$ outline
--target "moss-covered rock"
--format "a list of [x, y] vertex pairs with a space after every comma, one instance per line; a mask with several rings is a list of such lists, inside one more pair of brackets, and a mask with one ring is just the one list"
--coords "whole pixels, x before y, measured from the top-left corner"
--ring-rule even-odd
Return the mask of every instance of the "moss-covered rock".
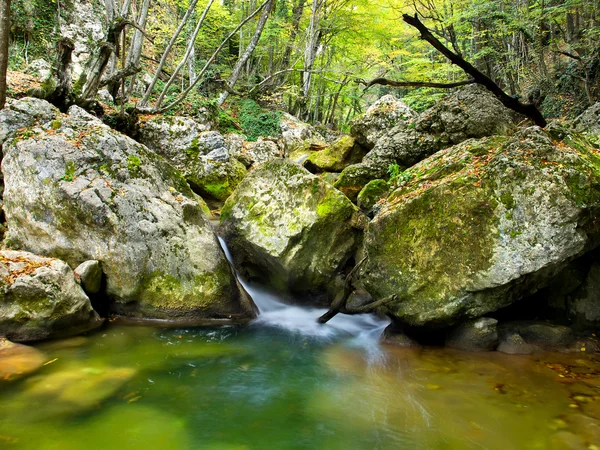
[[349, 165], [359, 163], [365, 155], [366, 151], [355, 143], [354, 137], [344, 136], [334, 142], [326, 149], [312, 153], [306, 160], [303, 165], [312, 173], [329, 172], [339, 172]]
[[5, 244], [11, 248], [24, 249], [39, 254], [61, 258], [74, 267], [87, 260], [100, 260], [106, 279], [106, 294], [112, 301], [110, 308], [112, 312], [136, 318], [177, 320], [184, 322], [202, 322], [207, 319], [246, 320], [254, 316], [252, 307], [244, 291], [238, 285], [214, 233], [202, 210], [203, 206], [180, 173], [162, 158], [144, 146], [102, 124], [90, 116], [85, 120], [80, 116], [63, 116], [61, 129], [52, 130], [48, 124], [38, 129], [25, 130], [6, 147], [2, 168], [5, 178], [5, 210], [8, 228]]
[[388, 194], [391, 186], [384, 179], [371, 180], [358, 194], [357, 201], [358, 207], [364, 210], [371, 210], [375, 205], [378, 202]]
[[359, 228], [362, 224], [355, 206], [339, 191], [298, 165], [284, 160], [272, 160], [257, 167], [245, 178], [222, 208], [221, 218], [224, 235], [238, 265], [248, 277], [262, 279], [282, 291], [289, 290], [297, 294], [325, 294], [329, 288], [335, 290], [335, 279], [355, 250], [360, 236]]
[[379, 178], [385, 175], [385, 171], [383, 174], [380, 170], [362, 164], [350, 165], [342, 171], [334, 186], [346, 195], [351, 201], [356, 201], [359, 193], [369, 181]]
[[474, 318], [508, 305], [540, 288], [572, 259], [595, 246], [599, 236], [600, 190], [600, 153], [587, 140], [572, 133], [562, 141], [553, 141], [549, 134], [536, 127], [523, 130], [513, 137], [494, 137], [468, 141], [440, 152], [409, 169], [404, 183], [389, 196], [382, 210], [369, 225], [365, 237], [364, 249], [369, 258], [362, 272], [362, 281], [376, 300], [394, 294], [398, 294], [398, 302], [388, 305], [390, 314], [398, 320], [415, 326], [430, 325], [446, 326], [468, 318]]
[[0, 337], [5, 337], [15, 341], [30, 341], [78, 334], [100, 326], [102, 321], [93, 309], [89, 299], [77, 282], [72, 269], [64, 262], [54, 258], [41, 257], [27, 252], [7, 251], [0, 251]]

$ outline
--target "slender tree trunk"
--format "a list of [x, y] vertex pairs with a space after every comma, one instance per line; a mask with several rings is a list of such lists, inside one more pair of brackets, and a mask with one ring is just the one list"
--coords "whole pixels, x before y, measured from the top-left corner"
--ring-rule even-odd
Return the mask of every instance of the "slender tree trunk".
[[178, 65], [170, 78], [166, 84], [164, 88], [157, 101], [156, 108], [160, 107], [169, 88], [174, 81], [181, 70], [187, 62], [194, 48], [196, 38], [207, 15], [214, 1], [215, 0], [210, 0], [205, 8], [205, 9], [197, 24], [193, 34], [190, 38], [186, 52], [184, 56]]
[[[236, 63], [229, 78], [226, 83], [232, 90], [235, 85], [239, 77], [244, 66], [249, 59], [256, 47], [259, 41], [269, 16], [274, 8], [275, 0], [268, 0], [256, 26], [255, 32], [243, 54]], [[219, 95], [218, 104], [221, 105], [225, 102], [229, 94], [226, 90]]]
[[162, 70], [166, 62], [168, 56], [178, 37], [194, 10], [198, 0], [192, 0], [189, 7], [181, 21], [177, 29], [173, 35], [162, 56], [153, 78], [145, 93], [143, 99], [139, 103], [139, 107], [144, 107], [147, 103], [162, 72]]
[[4, 108], [6, 100], [7, 80], [7, 74], [9, 55], [9, 45], [10, 23], [10, 12], [11, 0], [0, 0], [0, 109]]
[[319, 42], [320, 30], [319, 32], [320, 11], [322, 6], [323, 0], [313, 0], [311, 17], [309, 25], [306, 48], [305, 49], [304, 68], [302, 88], [303, 96], [307, 99], [310, 91], [312, 77], [312, 70], [316, 59]]
[[[129, 53], [127, 56], [127, 62], [125, 67], [132, 68], [138, 68], [140, 63], [143, 46], [144, 34], [138, 29], [136, 29], [131, 43]], [[143, 0], [142, 8], [138, 16], [138, 24], [144, 31], [146, 27], [147, 18], [150, 5], [150, 0]], [[134, 74], [129, 84], [127, 96], [131, 95], [135, 87], [136, 81], [136, 75]]]

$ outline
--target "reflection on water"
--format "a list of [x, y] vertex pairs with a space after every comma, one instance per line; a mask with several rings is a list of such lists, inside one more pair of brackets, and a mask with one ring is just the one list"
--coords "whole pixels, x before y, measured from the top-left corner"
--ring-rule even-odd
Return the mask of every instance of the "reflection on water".
[[378, 361], [373, 363], [372, 348], [342, 334], [326, 339], [257, 324], [245, 328], [195, 329], [161, 329], [113, 326], [86, 337], [40, 344], [49, 362], [32, 376], [0, 385], [0, 448], [17, 450], [196, 449], [535, 449], [600, 448], [599, 406], [600, 358], [589, 354], [514, 356], [497, 353], [471, 354], [439, 349], [410, 350], [381, 346]]

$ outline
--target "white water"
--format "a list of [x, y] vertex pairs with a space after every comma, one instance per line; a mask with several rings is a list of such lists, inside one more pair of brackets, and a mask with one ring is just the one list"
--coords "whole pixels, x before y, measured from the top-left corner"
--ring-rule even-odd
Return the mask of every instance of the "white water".
[[[297, 334], [322, 338], [332, 338], [338, 336], [347, 336], [352, 337], [351, 344], [369, 349], [375, 349], [379, 338], [384, 329], [390, 322], [386, 319], [381, 319], [371, 314], [349, 315], [339, 314], [325, 324], [318, 324], [316, 320], [328, 310], [328, 309], [297, 306], [285, 304], [275, 295], [263, 287], [257, 286], [247, 282], [235, 272], [239, 281], [249, 294], [259, 310], [259, 316], [254, 323], [281, 328]], [[219, 241], [227, 258], [233, 266], [233, 260], [229, 250], [223, 239], [219, 236]]]

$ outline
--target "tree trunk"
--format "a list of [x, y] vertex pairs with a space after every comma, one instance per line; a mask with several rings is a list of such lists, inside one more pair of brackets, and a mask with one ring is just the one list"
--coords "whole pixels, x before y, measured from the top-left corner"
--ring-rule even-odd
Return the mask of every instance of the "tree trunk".
[[4, 108], [6, 99], [7, 81], [7, 74], [9, 55], [9, 45], [10, 23], [10, 12], [11, 0], [0, 0], [0, 109]]
[[[243, 54], [236, 63], [229, 78], [226, 82], [229, 88], [233, 89], [240, 75], [243, 68], [255, 49], [259, 41], [269, 16], [271, 13], [275, 4], [275, 0], [269, 0], [266, 5], [260, 17], [256, 27], [255, 32]], [[222, 106], [229, 94], [226, 89], [225, 91], [221, 93], [218, 99], [218, 104]]]
[[305, 72], [303, 76], [302, 90], [304, 98], [308, 98], [310, 90], [312, 78], [312, 71], [316, 58], [319, 42], [320, 30], [319, 32], [320, 11], [324, 0], [313, 0], [311, 17], [308, 31], [307, 42], [305, 50], [304, 66]]

